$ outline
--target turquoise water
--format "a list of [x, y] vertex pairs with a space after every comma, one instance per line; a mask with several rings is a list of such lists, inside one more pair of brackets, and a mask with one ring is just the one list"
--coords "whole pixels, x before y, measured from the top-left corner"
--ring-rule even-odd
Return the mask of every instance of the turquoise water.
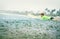
[[60, 39], [60, 22], [59, 21], [55, 21], [49, 20], [45, 21], [38, 19], [31, 18], [24, 16], [16, 16], [4, 15], [0, 15], [0, 39]]

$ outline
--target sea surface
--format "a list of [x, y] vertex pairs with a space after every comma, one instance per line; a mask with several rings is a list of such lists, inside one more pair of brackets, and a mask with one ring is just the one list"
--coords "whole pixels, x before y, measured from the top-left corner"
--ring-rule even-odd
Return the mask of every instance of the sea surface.
[[32, 18], [24, 15], [19, 15], [15, 14], [11, 15], [13, 14], [8, 14], [2, 13], [4, 14], [0, 14], [0, 39], [60, 39], [60, 22], [59, 21], [45, 20], [41, 20], [36, 18]]

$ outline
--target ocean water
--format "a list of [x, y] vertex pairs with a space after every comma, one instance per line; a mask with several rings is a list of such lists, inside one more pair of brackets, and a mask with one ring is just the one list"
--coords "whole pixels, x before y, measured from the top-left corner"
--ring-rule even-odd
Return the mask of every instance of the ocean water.
[[0, 39], [60, 39], [60, 22], [58, 21], [46, 20], [46, 21], [35, 18], [31, 18], [27, 16], [21, 15], [17, 16], [19, 15], [10, 15], [0, 14]]

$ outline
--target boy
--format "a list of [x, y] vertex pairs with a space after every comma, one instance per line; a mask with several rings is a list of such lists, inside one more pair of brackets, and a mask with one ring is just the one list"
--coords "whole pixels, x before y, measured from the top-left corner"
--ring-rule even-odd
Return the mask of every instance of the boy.
[[48, 16], [47, 16], [43, 13], [39, 14], [41, 15], [41, 19], [44, 20], [51, 20], [55, 18]]

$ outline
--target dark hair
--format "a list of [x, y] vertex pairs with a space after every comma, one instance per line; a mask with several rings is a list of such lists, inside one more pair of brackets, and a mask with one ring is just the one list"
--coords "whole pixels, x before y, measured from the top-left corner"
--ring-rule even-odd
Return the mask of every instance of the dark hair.
[[42, 15], [44, 15], [44, 13], [39, 14]]

